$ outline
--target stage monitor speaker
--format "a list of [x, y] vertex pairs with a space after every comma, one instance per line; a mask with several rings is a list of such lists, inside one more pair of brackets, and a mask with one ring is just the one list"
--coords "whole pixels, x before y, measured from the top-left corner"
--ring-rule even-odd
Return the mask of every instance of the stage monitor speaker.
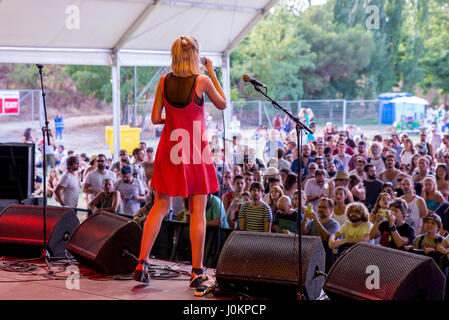
[[[293, 235], [235, 231], [229, 235], [224, 245], [217, 263], [216, 274], [217, 283], [221, 286], [228, 287], [232, 285], [236, 288], [247, 288], [256, 295], [278, 298], [290, 297], [295, 298], [299, 288], [298, 238]], [[317, 275], [317, 271], [325, 272], [325, 254], [322, 241], [319, 237], [307, 236], [302, 236], [302, 260], [303, 286], [309, 299], [314, 300], [320, 296], [324, 280], [323, 276]]]
[[330, 270], [323, 288], [326, 293], [331, 300], [344, 299], [371, 300], [443, 300], [445, 287], [445, 277], [432, 258], [386, 247], [364, 243], [358, 243], [346, 251], [335, 263]]
[[93, 215], [84, 221], [74, 232], [67, 245], [67, 249], [79, 262], [96, 270], [106, 275], [129, 274], [134, 271], [138, 263], [136, 259], [129, 254], [131, 254], [138, 258], [140, 251], [140, 245], [143, 232], [139, 225], [132, 220], [112, 213], [99, 213]]
[[34, 144], [20, 143], [0, 143], [0, 171], [0, 199], [16, 199], [20, 201], [26, 198], [31, 197], [34, 191], [34, 176], [35, 172], [34, 165], [35, 161]]
[[[0, 255], [7, 255], [16, 256], [19, 254], [39, 256], [42, 251], [44, 246], [43, 235], [44, 226], [43, 219], [43, 206], [10, 205], [0, 213]], [[47, 242], [47, 248], [51, 256], [59, 256], [65, 252], [67, 242], [74, 231], [80, 224], [74, 209], [70, 208], [47, 206], [47, 228], [46, 232]]]

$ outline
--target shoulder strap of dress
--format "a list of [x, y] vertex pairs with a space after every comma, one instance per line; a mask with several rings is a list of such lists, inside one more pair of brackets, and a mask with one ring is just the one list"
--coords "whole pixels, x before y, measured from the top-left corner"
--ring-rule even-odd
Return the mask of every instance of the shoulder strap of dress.
[[193, 86], [192, 84], [193, 92], [191, 92], [192, 96], [191, 104], [194, 100], [195, 94], [196, 94], [197, 80], [199, 75], [196, 75], [194, 81]]
[[165, 80], [168, 73], [167, 73], [163, 75], [162, 75], [161, 79], [162, 83], [162, 96], [164, 100], [165, 98]]

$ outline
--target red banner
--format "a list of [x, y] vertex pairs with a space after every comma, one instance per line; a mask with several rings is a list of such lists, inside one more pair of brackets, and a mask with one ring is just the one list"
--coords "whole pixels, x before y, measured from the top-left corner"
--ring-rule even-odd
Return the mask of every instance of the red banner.
[[18, 91], [0, 91], [0, 115], [18, 115], [20, 112], [20, 92]]

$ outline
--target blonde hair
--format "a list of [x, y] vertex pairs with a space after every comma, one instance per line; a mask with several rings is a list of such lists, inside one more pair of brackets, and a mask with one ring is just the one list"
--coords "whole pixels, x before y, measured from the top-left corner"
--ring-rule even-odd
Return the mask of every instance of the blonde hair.
[[275, 204], [271, 196], [271, 192], [275, 191], [281, 194], [278, 200], [282, 197], [284, 196], [284, 191], [278, 186], [273, 186], [269, 193], [269, 198], [267, 202], [267, 204], [272, 205], [277, 205], [277, 201]]
[[200, 68], [199, 43], [196, 39], [190, 36], [182, 36], [173, 43], [171, 50], [172, 61], [171, 68], [175, 76], [181, 77], [185, 77], [202, 73]]

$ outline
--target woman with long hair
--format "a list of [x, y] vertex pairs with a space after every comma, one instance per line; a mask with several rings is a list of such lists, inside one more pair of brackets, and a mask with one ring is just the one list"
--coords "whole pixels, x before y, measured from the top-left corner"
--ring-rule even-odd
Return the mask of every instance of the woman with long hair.
[[373, 209], [370, 214], [369, 221], [372, 223], [374, 223], [379, 212], [379, 210], [384, 210], [389, 208], [389, 204], [392, 200], [392, 198], [391, 194], [386, 192], [381, 192], [383, 193], [380, 193], [373, 208]]
[[333, 216], [332, 218], [338, 222], [339, 222], [340, 226], [344, 224], [347, 220], [346, 213], [346, 206], [345, 199], [346, 201], [348, 195], [347, 192], [346, 188], [342, 187], [338, 187], [335, 189], [334, 204], [334, 209]]
[[437, 190], [440, 191], [443, 196], [445, 201], [448, 201], [449, 197], [449, 170], [448, 166], [444, 163], [439, 163], [436, 169]]
[[432, 175], [428, 175], [421, 182], [423, 186], [422, 193], [422, 197], [425, 201], [427, 207], [428, 213], [433, 213], [438, 207], [441, 203], [445, 202], [443, 195], [437, 189], [437, 182], [436, 178]]
[[[207, 135], [204, 114], [204, 92], [217, 109], [222, 110], [226, 109], [226, 98], [216, 76], [211, 59], [204, 59], [206, 69], [210, 77], [203, 74], [200, 68], [200, 51], [199, 42], [191, 36], [182, 36], [174, 41], [171, 50], [172, 61], [171, 72], [162, 76], [158, 84], [151, 117], [153, 124], [164, 124], [154, 163], [154, 170], [150, 186], [155, 190], [155, 201], [144, 227], [138, 266], [134, 274], [134, 280], [148, 283], [150, 277], [148, 267], [149, 254], [159, 232], [162, 221], [169, 211], [172, 197], [181, 196], [185, 198], [189, 197], [190, 219], [190, 236], [192, 255], [192, 266], [190, 288], [198, 288], [206, 279], [203, 268], [203, 259], [206, 225], [205, 211], [208, 194], [219, 191], [219, 186], [212, 155], [207, 140]], [[161, 114], [165, 108], [165, 117]]]
[[35, 143], [36, 141], [32, 136], [32, 129], [30, 128], [26, 128], [22, 137], [21, 142], [24, 143]]
[[404, 147], [400, 155], [400, 162], [408, 165], [409, 164], [411, 163], [411, 159], [413, 155], [414, 153], [415, 155], [415, 151], [414, 149], [412, 140], [409, 138], [405, 138], [404, 141]]
[[51, 169], [49, 177], [47, 183], [47, 197], [51, 197], [54, 195], [54, 191], [56, 188], [59, 182], [59, 180], [58, 173], [56, 168], [52, 168], [54, 169]]
[[409, 166], [408, 173], [409, 175], [413, 176], [414, 172], [415, 174], [416, 169], [418, 166], [419, 158], [422, 156], [419, 154], [415, 154], [413, 155], [412, 155]]
[[273, 186], [271, 190], [270, 191], [267, 203], [270, 207], [272, 211], [272, 213], [276, 212], [278, 208], [277, 207], [278, 200], [283, 196], [284, 196], [284, 192], [281, 187], [277, 186]]

